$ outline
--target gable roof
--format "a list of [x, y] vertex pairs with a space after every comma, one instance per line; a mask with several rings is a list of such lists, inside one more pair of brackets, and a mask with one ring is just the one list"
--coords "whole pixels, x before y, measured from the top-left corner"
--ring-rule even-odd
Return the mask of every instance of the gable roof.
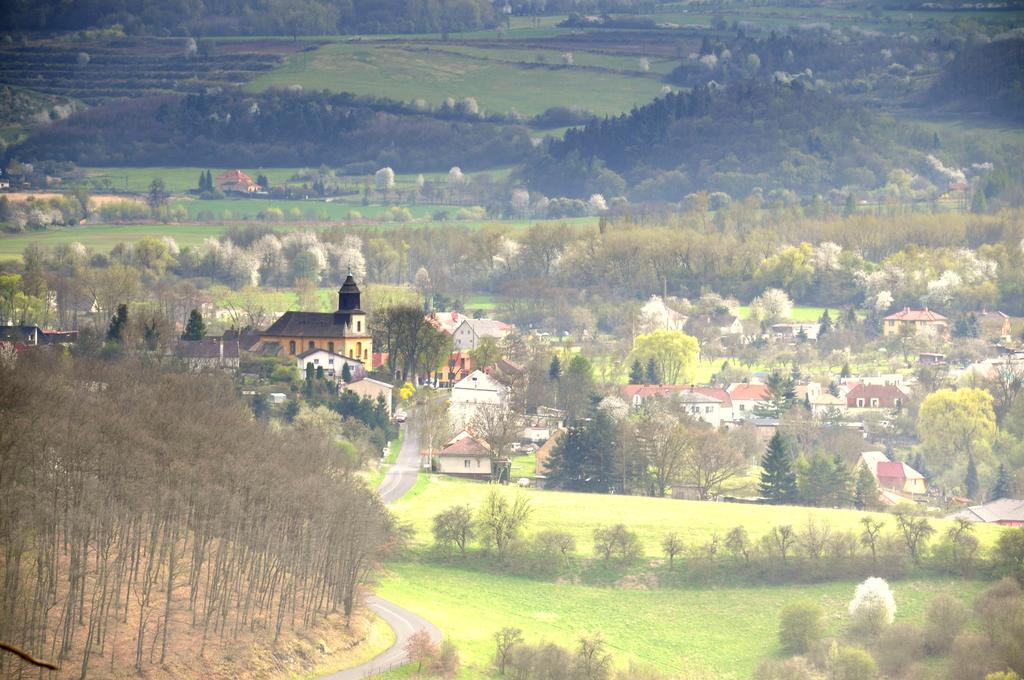
[[179, 340], [175, 347], [175, 355], [181, 358], [190, 359], [220, 359], [223, 355], [223, 359], [235, 359], [239, 357], [239, 344], [237, 340], [224, 341], [216, 338], [195, 341], [187, 340]]
[[732, 400], [749, 401], [766, 401], [769, 396], [769, 391], [767, 385], [759, 383], [740, 383], [731, 385], [728, 391], [729, 395]]
[[453, 385], [452, 390], [463, 389], [481, 391], [499, 392], [503, 390], [503, 386], [493, 378], [482, 371], [475, 370], [464, 378]]
[[880, 402], [885, 401], [893, 403], [895, 399], [906, 399], [908, 395], [894, 385], [873, 385], [860, 383], [853, 387], [847, 394], [847, 400], [848, 404], [855, 404], [856, 398], [863, 398], [867, 404], [871, 398], [879, 399]]
[[349, 388], [354, 385], [361, 384], [366, 384], [388, 389], [394, 389], [393, 385], [365, 376], [348, 382], [345, 388]]
[[444, 447], [435, 455], [442, 456], [452, 455], [455, 456], [467, 456], [490, 457], [491, 452], [488, 446], [484, 443], [471, 436], [465, 436]]
[[922, 310], [914, 310], [907, 307], [896, 313], [889, 315], [884, 318], [885, 321], [896, 320], [910, 322], [946, 322], [948, 319], [944, 316], [926, 308]]
[[455, 331], [467, 317], [459, 312], [455, 311], [447, 312], [441, 312], [433, 311], [425, 317], [427, 322], [436, 329], [447, 333], [451, 336]]
[[1024, 522], [1024, 500], [1003, 498], [981, 505], [968, 507], [946, 517], [950, 519], [966, 519], [970, 521], [993, 522]]
[[887, 456], [880, 451], [868, 451], [860, 453], [860, 460], [868, 467], [869, 471], [877, 476], [877, 466], [882, 463], [890, 462]]
[[315, 312], [287, 311], [267, 329], [261, 332], [261, 336], [331, 338], [369, 338], [368, 334], [352, 334], [351, 325], [346, 323], [348, 315], [332, 312]]
[[491, 319], [480, 319], [464, 318], [462, 322], [456, 330], [464, 325], [468, 325], [478, 337], [488, 337], [501, 338], [512, 330], [512, 326], [503, 322]]

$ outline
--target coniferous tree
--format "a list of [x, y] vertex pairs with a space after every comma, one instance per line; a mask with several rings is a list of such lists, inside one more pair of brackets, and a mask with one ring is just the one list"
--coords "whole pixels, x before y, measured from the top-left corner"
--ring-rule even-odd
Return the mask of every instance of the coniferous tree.
[[912, 460], [912, 467], [923, 476], [926, 482], [930, 483], [932, 480], [932, 476], [927, 467], [923, 454], [918, 452]]
[[635, 359], [631, 366], [629, 374], [629, 384], [642, 384], [644, 380], [644, 371], [643, 366], [639, 359]]
[[767, 400], [756, 405], [753, 411], [757, 417], [768, 418], [778, 418], [792, 407], [796, 401], [795, 382], [793, 375], [799, 375], [799, 369], [795, 366], [793, 371], [789, 376], [775, 370], [766, 381], [768, 392]]
[[184, 332], [181, 337], [182, 340], [187, 340], [196, 341], [204, 339], [206, 331], [204, 321], [200, 312], [196, 309], [192, 309]]
[[548, 471], [548, 484], [555, 488], [589, 492], [606, 493], [614, 487], [621, 486], [619, 476], [616, 472], [615, 439], [615, 423], [602, 411], [598, 409], [590, 420], [580, 421], [569, 427], [567, 431], [559, 440], [546, 464]]
[[775, 503], [791, 503], [797, 498], [797, 489], [796, 476], [793, 470], [789, 454], [786, 450], [784, 441], [780, 433], [776, 431], [769, 443], [767, 450], [762, 459], [762, 467], [760, 487], [760, 494]]
[[820, 338], [831, 332], [832, 328], [832, 321], [828, 309], [825, 309], [822, 315], [819, 319], [819, 333], [818, 337]]
[[850, 367], [849, 362], [844, 362], [840, 374], [840, 378], [848, 378], [852, 375]]
[[212, 192], [215, 188], [211, 170], [207, 169], [206, 174], [206, 180], [205, 184], [206, 184], [205, 188], [207, 192]]
[[343, 367], [341, 377], [346, 384], [352, 382], [352, 375], [351, 370], [347, 362], [342, 365]]
[[834, 506], [839, 507], [847, 507], [852, 503], [853, 499], [852, 494], [853, 478], [846, 464], [838, 453], [833, 455], [832, 464], [832, 478], [831, 482], [832, 490], [832, 501]]
[[858, 469], [856, 480], [854, 496], [854, 503], [857, 508], [862, 510], [873, 508], [878, 502], [878, 498], [879, 490], [875, 478], [866, 465], [861, 465]]
[[973, 455], [969, 455], [965, 478], [965, 488], [967, 497], [972, 499], [976, 497], [978, 492], [978, 477], [976, 465]]
[[995, 482], [989, 494], [989, 500], [992, 501], [1001, 499], [1011, 497], [1013, 492], [1013, 485], [1012, 480], [1004, 464], [1000, 463]]
[[316, 366], [315, 376], [317, 380], [323, 380], [324, 376], [324, 370], [322, 366]]
[[201, 171], [197, 186], [200, 193], [206, 191], [206, 176], [205, 172]]
[[654, 358], [649, 358], [646, 365], [646, 374], [645, 376], [647, 384], [660, 384], [661, 382], [657, 364]]
[[549, 379], [553, 381], [559, 380], [562, 373], [561, 363], [558, 355], [553, 355], [549, 368]]
[[123, 343], [125, 338], [125, 333], [127, 329], [128, 315], [128, 309], [126, 304], [119, 304], [114, 315], [111, 319], [107, 332], [106, 339], [111, 342]]

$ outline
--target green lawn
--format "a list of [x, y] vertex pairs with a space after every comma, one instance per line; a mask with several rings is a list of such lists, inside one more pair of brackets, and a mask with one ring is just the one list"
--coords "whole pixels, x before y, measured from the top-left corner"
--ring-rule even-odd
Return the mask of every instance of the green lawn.
[[[826, 308], [822, 307], [795, 305], [790, 316], [792, 321], [803, 322], [817, 322], [821, 317]], [[738, 311], [741, 319], [746, 320], [753, 318], [750, 306], [741, 306]], [[829, 313], [834, 322], [841, 310], [834, 308], [829, 308]]]
[[[683, 677], [749, 678], [761, 659], [780, 652], [777, 642], [778, 615], [784, 605], [796, 599], [810, 599], [824, 606], [829, 634], [839, 634], [846, 625], [846, 607], [856, 584], [843, 582], [816, 585], [742, 588], [633, 590], [542, 582], [521, 578], [462, 570], [455, 567], [406, 563], [394, 565], [377, 589], [378, 594], [425, 617], [440, 628], [458, 647], [463, 665], [459, 678], [495, 677], [491, 664], [494, 651], [493, 634], [505, 625], [521, 628], [528, 642], [550, 641], [571, 646], [581, 635], [601, 632], [621, 667], [631, 660]], [[947, 579], [901, 581], [892, 584], [898, 609], [897, 621], [921, 621], [927, 603], [942, 591], [969, 602], [987, 583]]]
[[[378, 40], [328, 44], [313, 52], [300, 52], [290, 57], [284, 65], [246, 84], [247, 91], [261, 91], [270, 87], [285, 87], [298, 84], [308, 90], [345, 91], [406, 101], [420, 98], [439, 106], [448, 96], [458, 100], [473, 96], [483, 110], [502, 112], [513, 110], [525, 115], [533, 115], [555, 106], [578, 106], [600, 114], [620, 113], [647, 102], [659, 94], [662, 84], [655, 78], [539, 66], [527, 68], [501, 61], [473, 58], [493, 54], [495, 60], [508, 59], [504, 49], [464, 48], [465, 54], [410, 50], [401, 44], [388, 44]], [[639, 62], [622, 57], [621, 65]]]
[[[164, 181], [166, 189], [172, 193], [181, 193], [197, 188], [200, 172], [210, 170], [214, 177], [228, 168], [172, 167], [82, 167], [88, 179], [97, 181], [105, 179], [110, 181], [110, 188], [116, 191], [147, 192], [153, 179], [159, 178]], [[285, 184], [300, 168], [239, 168], [254, 179], [260, 174], [265, 174], [272, 185]]]
[[[526, 493], [534, 509], [528, 532], [552, 528], [569, 531], [576, 537], [579, 555], [591, 555], [593, 546], [593, 529], [622, 522], [638, 533], [648, 555], [660, 555], [660, 542], [667, 532], [677, 532], [689, 546], [698, 546], [709, 540], [714, 533], [723, 536], [734, 526], [743, 525], [755, 541], [776, 525], [789, 524], [800, 530], [810, 518], [828, 522], [834, 530], [859, 531], [861, 518], [867, 513], [851, 510], [688, 501], [630, 496], [584, 494], [552, 491], [503, 489], [504, 493]], [[415, 544], [423, 546], [431, 544], [430, 522], [436, 513], [454, 504], [468, 504], [476, 508], [493, 486], [431, 475], [422, 492], [412, 499], [403, 499], [393, 505], [395, 511], [416, 528]], [[976, 534], [984, 546], [992, 544], [1001, 529], [992, 525], [979, 525]], [[888, 531], [894, 530], [892, 515], [875, 514], [887, 523]], [[941, 531], [949, 522], [936, 520], [932, 523]]]

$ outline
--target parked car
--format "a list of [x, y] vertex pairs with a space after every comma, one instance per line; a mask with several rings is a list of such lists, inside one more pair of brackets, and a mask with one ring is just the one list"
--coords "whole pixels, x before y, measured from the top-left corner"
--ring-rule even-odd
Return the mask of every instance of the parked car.
[[404, 410], [398, 409], [400, 410], [396, 410], [394, 418], [397, 423], [404, 423], [407, 419], [407, 414]]

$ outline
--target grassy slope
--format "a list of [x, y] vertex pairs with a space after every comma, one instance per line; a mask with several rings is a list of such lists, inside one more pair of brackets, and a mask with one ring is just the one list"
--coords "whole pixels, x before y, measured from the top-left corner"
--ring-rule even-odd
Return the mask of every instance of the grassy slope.
[[[576, 105], [599, 114], [620, 113], [656, 97], [663, 85], [653, 78], [566, 69], [522, 68], [516, 65], [470, 58], [461, 55], [411, 51], [368, 41], [356, 43], [335, 43], [313, 52], [296, 54], [281, 67], [247, 84], [246, 89], [255, 91], [298, 84], [309, 90], [347, 91], [408, 101], [420, 97], [437, 106], [447, 97], [459, 99], [473, 96], [484, 110], [504, 112], [514, 109], [523, 114], [532, 115], [554, 106]], [[502, 49], [486, 51], [480, 47], [479, 53], [493, 53], [496, 59], [507, 59]], [[621, 60], [624, 65], [636, 60]]]
[[[733, 526], [743, 525], [755, 540], [778, 524], [791, 524], [799, 528], [811, 518], [820, 521], [828, 521], [834, 530], [858, 530], [860, 518], [866, 513], [850, 510], [777, 506], [761, 506], [648, 498], [633, 496], [610, 496], [534, 490], [522, 492], [529, 494], [533, 509], [530, 531], [553, 528], [570, 531], [576, 537], [579, 553], [589, 555], [592, 551], [592, 536], [594, 528], [621, 522], [638, 532], [649, 556], [660, 555], [660, 542], [665, 533], [673, 531], [681, 535], [688, 545], [697, 545], [709, 540], [714, 533], [724, 536]], [[395, 511], [416, 528], [416, 543], [423, 545], [431, 544], [430, 521], [435, 514], [451, 505], [467, 503], [476, 508], [493, 486], [441, 477], [429, 477], [423, 492], [411, 499], [403, 499], [394, 505]], [[1000, 530], [990, 525], [977, 526], [977, 535], [984, 546], [993, 543]], [[876, 515], [887, 522], [887, 530], [891, 531], [894, 523], [890, 515]], [[938, 519], [933, 524], [941, 530], [948, 524]]]
[[[377, 593], [420, 614], [440, 627], [458, 645], [464, 666], [461, 678], [489, 677], [494, 632], [507, 625], [522, 628], [528, 641], [546, 640], [571, 645], [582, 634], [601, 632], [621, 664], [630, 660], [655, 666], [667, 672], [705, 670], [723, 678], [749, 678], [760, 659], [778, 652], [776, 637], [779, 610], [787, 603], [803, 597], [817, 602], [826, 609], [829, 633], [838, 633], [843, 628], [845, 607], [854, 590], [854, 583], [835, 583], [805, 586], [668, 590], [626, 590], [539, 582], [520, 578], [465, 571], [452, 567], [401, 563], [381, 583]], [[986, 585], [979, 582], [938, 579], [894, 583], [899, 620], [920, 621], [928, 600], [946, 590], [967, 601]]]

